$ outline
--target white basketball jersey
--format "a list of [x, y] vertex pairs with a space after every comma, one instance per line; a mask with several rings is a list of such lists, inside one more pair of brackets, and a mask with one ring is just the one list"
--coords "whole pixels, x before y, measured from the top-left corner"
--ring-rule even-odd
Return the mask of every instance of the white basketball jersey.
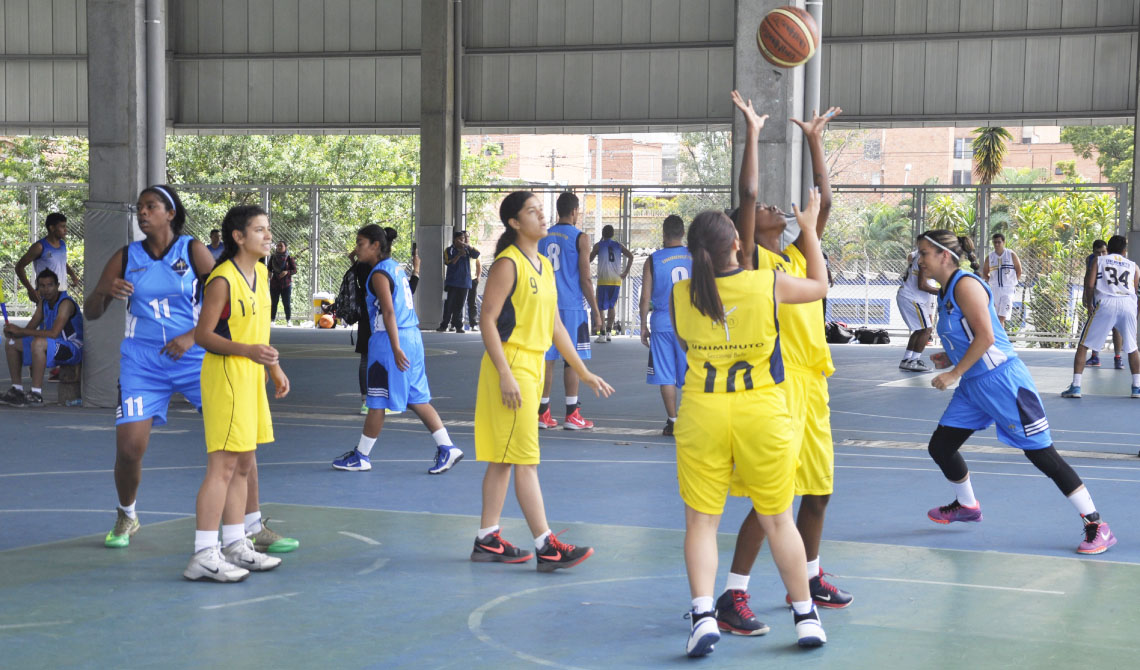
[[1013, 252], [1007, 248], [999, 255], [992, 250], [988, 255], [989, 273], [989, 286], [996, 292], [1003, 292], [1015, 289], [1017, 282], [1016, 269], [1013, 262]]
[[[918, 265], [918, 256], [917, 252], [912, 252], [908, 256], [908, 260], [905, 274], [902, 278], [902, 285], [899, 292], [916, 302], [924, 303], [937, 297], [932, 294], [928, 293], [921, 290], [918, 285], [918, 278], [920, 273], [920, 269]], [[928, 284], [931, 281], [927, 279]]]
[[1136, 297], [1134, 283], [1138, 269], [1135, 263], [1119, 254], [1110, 254], [1096, 257], [1097, 265], [1097, 275], [1095, 287], [1096, 299], [1108, 297]]

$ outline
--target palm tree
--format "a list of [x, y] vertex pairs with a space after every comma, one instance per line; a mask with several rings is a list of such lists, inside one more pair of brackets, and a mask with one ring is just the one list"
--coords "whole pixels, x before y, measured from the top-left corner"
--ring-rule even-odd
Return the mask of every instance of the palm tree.
[[1013, 139], [1010, 133], [1002, 127], [984, 127], [973, 130], [975, 137], [972, 142], [972, 148], [974, 156], [974, 168], [973, 173], [977, 184], [987, 185], [993, 182], [995, 178], [1002, 174], [1002, 164], [1006, 155], [1007, 149], [1006, 143]]

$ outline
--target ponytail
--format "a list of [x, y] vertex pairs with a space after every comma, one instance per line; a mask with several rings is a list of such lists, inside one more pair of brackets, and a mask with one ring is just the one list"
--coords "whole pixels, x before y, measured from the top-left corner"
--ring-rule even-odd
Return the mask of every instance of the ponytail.
[[967, 236], [957, 236], [951, 230], [938, 229], [924, 232], [918, 238], [924, 239], [936, 247], [953, 255], [959, 264], [963, 258], [968, 260], [973, 271], [977, 272], [980, 266], [975, 255], [975, 246], [971, 238]]
[[957, 239], [964, 255], [969, 261], [972, 271], [976, 273], [981, 268], [975, 254], [975, 246], [971, 238], [967, 236], [958, 236]]
[[690, 226], [687, 238], [688, 247], [692, 257], [692, 267], [690, 283], [690, 301], [697, 310], [717, 323], [723, 322], [725, 318], [724, 308], [716, 283], [718, 264], [717, 259], [723, 259], [731, 255], [732, 245], [737, 235], [732, 221], [723, 213], [709, 210], [698, 213]]
[[494, 253], [496, 257], [506, 249], [518, 240], [518, 231], [511, 227], [509, 221], [516, 218], [530, 198], [535, 197], [532, 192], [524, 191], [515, 191], [506, 196], [500, 206], [500, 218], [506, 229], [498, 239]]

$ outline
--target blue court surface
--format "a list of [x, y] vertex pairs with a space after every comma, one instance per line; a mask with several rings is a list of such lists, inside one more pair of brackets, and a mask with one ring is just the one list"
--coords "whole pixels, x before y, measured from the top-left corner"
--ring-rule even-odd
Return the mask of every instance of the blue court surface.
[[[329, 462], [355, 445], [362, 425], [354, 356], [345, 331], [273, 330], [294, 393], [271, 403], [278, 442], [258, 450], [262, 509], [279, 531], [302, 542], [279, 568], [231, 585], [187, 582], [180, 576], [192, 550], [195, 496], [206, 465], [200, 417], [181, 402], [152, 437], [137, 505], [143, 527], [126, 549], [105, 549], [102, 540], [115, 518], [113, 409], [0, 409], [0, 668], [84, 667], [577, 668], [743, 667], [930, 668], [1053, 667], [1091, 663], [1099, 667], [1134, 667], [1139, 647], [1133, 594], [1140, 594], [1140, 520], [1132, 514], [1140, 487], [1140, 435], [1134, 420], [1140, 401], [1128, 399], [1128, 371], [1086, 370], [1082, 400], [1059, 398], [1071, 375], [1072, 351], [1030, 350], [1022, 354], [1042, 393], [1056, 443], [1081, 475], [1120, 543], [1097, 558], [1077, 557], [1082, 525], [1071, 505], [1018, 451], [999, 445], [991, 428], [974, 436], [964, 450], [986, 519], [980, 524], [940, 526], [926, 520], [926, 509], [951, 502], [954, 493], [924, 449], [950, 394], [929, 388], [930, 375], [900, 371], [898, 346], [839, 345], [832, 349], [838, 370], [830, 383], [837, 470], [821, 553], [823, 568], [856, 599], [846, 610], [821, 612], [830, 641], [821, 650], [799, 651], [781, 584], [766, 549], [759, 557], [750, 588], [753, 609], [773, 630], [759, 638], [725, 637], [704, 661], [684, 658], [689, 596], [682, 554], [683, 508], [677, 492], [673, 441], [659, 434], [665, 419], [657, 389], [644, 384], [646, 349], [630, 338], [595, 345], [591, 367], [614, 385], [618, 394], [605, 402], [583, 393], [583, 413], [598, 423], [594, 432], [543, 431], [540, 474], [551, 526], [567, 542], [594, 546], [595, 556], [570, 570], [540, 575], [533, 565], [476, 564], [467, 560], [479, 521], [482, 465], [473, 459], [473, 394], [482, 346], [478, 335], [424, 333], [434, 403], [467, 458], [444, 476], [427, 476], [435, 444], [412, 413], [390, 416], [374, 451], [371, 473], [334, 472]], [[720, 589], [747, 502], [733, 499], [722, 519]], [[531, 538], [511, 493], [504, 514], [504, 537], [526, 548]], [[561, 407], [561, 372], [556, 372], [553, 408]]]

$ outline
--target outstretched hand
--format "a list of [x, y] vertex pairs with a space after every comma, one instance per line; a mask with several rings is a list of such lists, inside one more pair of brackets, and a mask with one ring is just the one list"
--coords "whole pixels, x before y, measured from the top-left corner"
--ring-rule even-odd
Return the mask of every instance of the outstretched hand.
[[793, 118], [789, 120], [799, 126], [806, 136], [811, 136], [822, 137], [823, 129], [830, 120], [842, 113], [841, 107], [830, 107], [822, 116], [818, 114], [818, 110], [813, 110], [813, 116], [811, 120], [806, 122]]
[[809, 192], [809, 200], [807, 210], [802, 210], [793, 203], [793, 211], [799, 224], [801, 231], [807, 231], [813, 234], [815, 233], [815, 223], [818, 219], [821, 199], [819, 187], [813, 187]]
[[750, 99], [746, 103], [738, 91], [733, 90], [731, 94], [733, 103], [743, 113], [749, 127], [758, 130], [762, 129], [769, 115], [759, 115], [755, 110]]

